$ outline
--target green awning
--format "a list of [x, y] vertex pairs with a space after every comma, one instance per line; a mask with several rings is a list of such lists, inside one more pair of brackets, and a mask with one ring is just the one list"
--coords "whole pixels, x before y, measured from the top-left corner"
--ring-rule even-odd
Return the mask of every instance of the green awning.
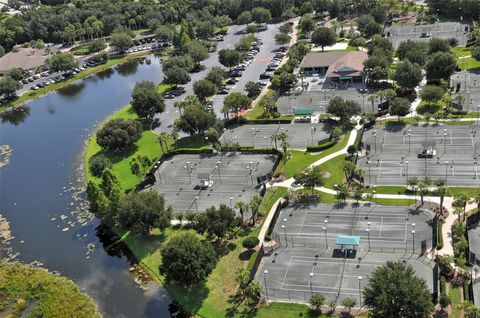
[[360, 237], [358, 236], [350, 236], [340, 235], [336, 237], [336, 244], [339, 245], [345, 245], [358, 246], [360, 243]]
[[341, 75], [340, 80], [350, 80], [353, 78], [349, 76], [342, 76]]
[[303, 116], [308, 115], [312, 115], [313, 113], [313, 109], [296, 109], [295, 111], [295, 115]]

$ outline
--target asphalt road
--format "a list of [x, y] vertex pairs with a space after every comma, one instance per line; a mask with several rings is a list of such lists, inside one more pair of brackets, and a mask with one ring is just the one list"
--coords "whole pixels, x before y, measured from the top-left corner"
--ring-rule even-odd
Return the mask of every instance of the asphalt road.
[[[224, 67], [218, 61], [218, 51], [222, 49], [233, 49], [236, 44], [244, 34], [241, 31], [246, 27], [243, 25], [234, 25], [229, 28], [228, 34], [224, 37], [224, 41], [219, 42], [216, 51], [210, 54], [209, 58], [201, 63], [206, 68], [199, 73], [190, 73], [191, 81], [185, 85], [181, 85], [186, 88], [186, 93], [180, 96], [165, 101], [166, 107], [164, 112], [156, 115], [155, 117], [158, 121], [159, 125], [153, 129], [156, 134], [164, 131], [169, 132], [173, 130], [173, 121], [180, 116], [179, 110], [174, 107], [174, 102], [180, 100], [187, 96], [193, 94], [193, 83], [198, 80], [203, 79], [211, 69], [216, 66]], [[255, 81], [259, 80], [259, 75], [264, 72], [268, 64], [269, 60], [271, 60], [275, 53], [273, 52], [278, 46], [275, 42], [275, 35], [278, 31], [279, 26], [283, 23], [269, 24], [267, 31], [259, 32], [256, 36], [262, 40], [264, 44], [260, 47], [260, 51], [256, 56], [254, 62], [244, 71], [242, 76], [237, 84], [231, 88], [231, 92], [237, 91], [244, 92], [244, 85], [249, 81]], [[223, 101], [226, 95], [217, 95], [213, 97], [214, 109], [219, 118], [223, 118], [223, 114], [221, 110], [223, 106]]]

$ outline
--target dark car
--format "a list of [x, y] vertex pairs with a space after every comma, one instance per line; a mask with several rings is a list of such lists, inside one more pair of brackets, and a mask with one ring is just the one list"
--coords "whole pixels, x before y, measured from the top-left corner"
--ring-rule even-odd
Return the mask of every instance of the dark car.
[[172, 99], [176, 96], [170, 93], [166, 93], [164, 96], [165, 99]]
[[222, 88], [221, 87], [218, 91], [218, 94], [225, 95], [229, 93], [229, 89], [225, 87]]
[[261, 74], [260, 75], [260, 79], [268, 79], [272, 77], [273, 73], [271, 72], [267, 72], [269, 71], [265, 72]]
[[228, 79], [225, 83], [229, 85], [233, 85], [237, 83], [239, 81], [235, 78], [232, 78]]
[[230, 75], [233, 77], [241, 77], [243, 73], [242, 72], [237, 70], [238, 71], [232, 71], [232, 73]]

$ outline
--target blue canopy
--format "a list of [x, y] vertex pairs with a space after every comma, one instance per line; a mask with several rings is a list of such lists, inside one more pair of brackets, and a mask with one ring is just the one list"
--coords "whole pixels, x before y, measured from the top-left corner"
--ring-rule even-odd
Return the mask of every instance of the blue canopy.
[[360, 242], [360, 237], [358, 236], [350, 236], [340, 235], [336, 237], [336, 244], [339, 245], [344, 245], [359, 246]]

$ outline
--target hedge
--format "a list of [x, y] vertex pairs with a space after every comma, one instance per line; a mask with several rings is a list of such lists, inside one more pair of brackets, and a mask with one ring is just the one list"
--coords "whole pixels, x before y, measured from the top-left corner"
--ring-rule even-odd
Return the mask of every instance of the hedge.
[[463, 291], [464, 301], [470, 301], [470, 289], [469, 282], [470, 281], [466, 280], [463, 283]]
[[307, 146], [306, 150], [308, 151], [306, 152], [317, 152], [322, 151], [331, 147], [335, 145], [336, 143], [336, 142], [332, 140], [323, 143], [319, 145], [313, 146]]
[[258, 251], [255, 251], [250, 257], [249, 262], [248, 262], [246, 270], [250, 272], [253, 266], [258, 255]]
[[245, 119], [238, 122], [241, 122], [247, 124], [290, 124], [294, 118], [293, 119], [294, 116], [289, 117], [291, 116], [286, 117], [276, 118], [267, 118], [253, 119], [249, 119], [251, 120]]
[[442, 249], [444, 244], [443, 239], [442, 230], [443, 224], [443, 220], [441, 220], [438, 222], [437, 237], [437, 250], [438, 250]]
[[440, 276], [440, 294], [442, 294], [446, 293], [446, 278], [444, 276]]

